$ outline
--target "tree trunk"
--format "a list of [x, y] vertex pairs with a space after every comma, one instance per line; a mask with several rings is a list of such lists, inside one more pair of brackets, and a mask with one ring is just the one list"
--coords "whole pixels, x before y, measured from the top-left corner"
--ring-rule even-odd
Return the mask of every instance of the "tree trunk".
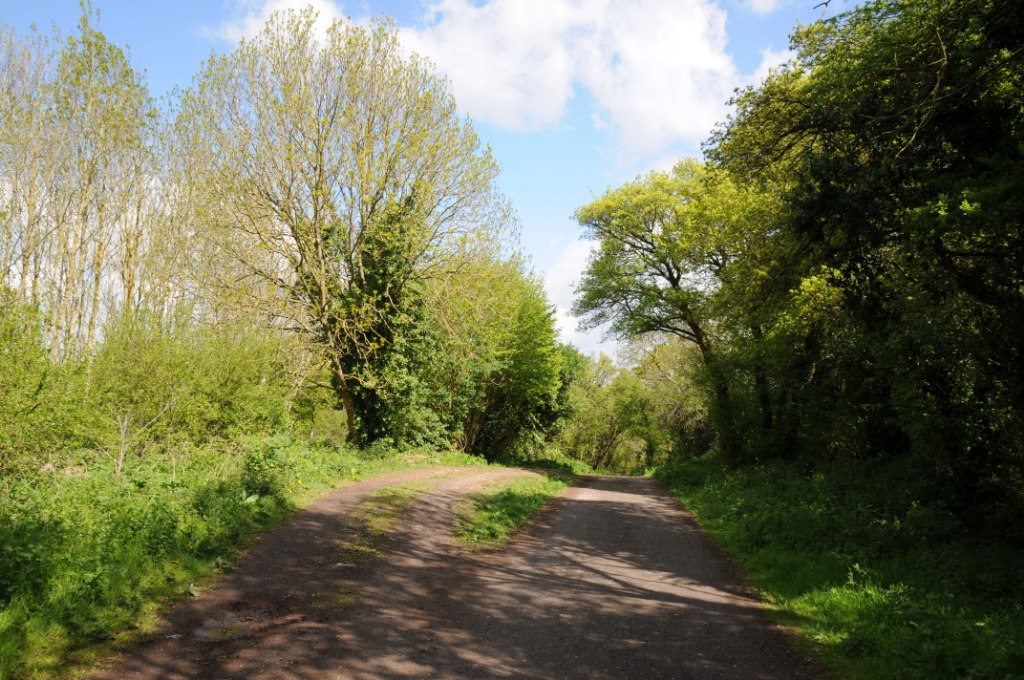
[[762, 432], [767, 434], [772, 430], [774, 423], [774, 416], [764, 363], [763, 342], [763, 333], [760, 325], [754, 324], [751, 328], [754, 340], [757, 343], [755, 361], [753, 369], [756, 390], [761, 412], [761, 426]]
[[339, 358], [335, 357], [332, 361], [332, 386], [345, 412], [347, 429], [346, 436], [347, 441], [354, 444], [360, 443], [356, 425], [355, 405], [348, 378]]
[[717, 362], [707, 337], [700, 325], [692, 322], [688, 326], [701, 353], [702, 359], [711, 379], [714, 402], [712, 411], [715, 417], [719, 438], [719, 444], [723, 458], [728, 465], [734, 465], [740, 461], [740, 450], [738, 433], [736, 432], [727, 377], [722, 372]]

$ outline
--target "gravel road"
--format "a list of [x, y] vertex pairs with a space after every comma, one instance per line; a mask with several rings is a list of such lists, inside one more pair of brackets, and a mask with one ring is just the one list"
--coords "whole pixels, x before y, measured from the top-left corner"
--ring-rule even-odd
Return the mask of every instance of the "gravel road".
[[[775, 627], [732, 566], [700, 531], [691, 516], [657, 483], [644, 478], [584, 477], [506, 548], [487, 555], [468, 554], [451, 544], [452, 507], [467, 493], [496, 480], [530, 472], [509, 469], [449, 468], [417, 471], [375, 479], [333, 492], [263, 540], [219, 587], [171, 610], [160, 630], [124, 656], [110, 661], [92, 677], [97, 679], [246, 678], [383, 680], [400, 678], [667, 679], [798, 679], [823, 677], [812, 662], [794, 650], [789, 635]], [[430, 485], [401, 518], [388, 553], [378, 562], [347, 564], [340, 548], [358, 505], [384, 486], [411, 482]]]

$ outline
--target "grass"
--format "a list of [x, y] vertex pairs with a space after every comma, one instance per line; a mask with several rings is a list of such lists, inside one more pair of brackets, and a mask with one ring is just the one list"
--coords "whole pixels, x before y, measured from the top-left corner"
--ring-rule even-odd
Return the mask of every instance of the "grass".
[[568, 478], [562, 475], [520, 477], [490, 485], [481, 492], [470, 495], [458, 514], [455, 529], [456, 539], [464, 545], [479, 550], [495, 549], [509, 540], [516, 530], [532, 519], [549, 500], [561, 494], [569, 485]]
[[349, 528], [351, 534], [341, 542], [341, 558], [343, 562], [356, 565], [364, 565], [376, 561], [387, 547], [393, 527], [401, 515], [416, 499], [428, 485], [428, 480], [381, 488], [360, 505]]
[[817, 466], [799, 462], [780, 462], [727, 471], [712, 457], [681, 461], [656, 473], [678, 494], [706, 528], [744, 567], [750, 582], [764, 594], [781, 618], [819, 649], [824, 662], [841, 677], [859, 679], [1024, 679], [1024, 551], [999, 536], [992, 536], [952, 514], [947, 504], [901, 467], [899, 461], [850, 461]]
[[[151, 627], [162, 606], [209, 586], [218, 573], [229, 569], [257, 532], [273, 527], [328, 489], [387, 472], [439, 465], [483, 464], [480, 459], [461, 454], [420, 451], [375, 455], [344, 448], [312, 447], [285, 437], [252, 437], [131, 460], [123, 477], [115, 479], [107, 456], [84, 450], [61, 466], [25, 470], [0, 480], [0, 679], [60, 677], [110, 651], [116, 644]], [[386, 522], [382, 515], [371, 519], [377, 529]]]

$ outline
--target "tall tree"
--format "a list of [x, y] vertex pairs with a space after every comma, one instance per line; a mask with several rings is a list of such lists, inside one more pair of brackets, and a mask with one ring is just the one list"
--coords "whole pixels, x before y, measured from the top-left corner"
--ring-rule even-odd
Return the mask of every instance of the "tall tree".
[[124, 52], [110, 43], [93, 25], [92, 7], [85, 2], [77, 33], [68, 37], [57, 51], [55, 42], [35, 36], [20, 38], [5, 29], [0, 37], [0, 78], [5, 86], [0, 102], [3, 127], [0, 133], [0, 173], [4, 186], [5, 229], [0, 235], [0, 261], [8, 285], [19, 292], [21, 299], [44, 310], [48, 320], [48, 343], [54, 358], [91, 353], [109, 302], [118, 305], [138, 298], [143, 223], [148, 219], [147, 205], [155, 187], [151, 137], [157, 116], [142, 78], [132, 69]]
[[449, 87], [422, 58], [403, 54], [393, 22], [382, 19], [365, 28], [338, 20], [319, 34], [314, 11], [276, 13], [256, 37], [242, 42], [231, 54], [210, 59], [182, 99], [179, 122], [193, 187], [202, 205], [199, 219], [209, 236], [235, 260], [234, 270], [275, 297], [262, 300], [288, 316], [316, 340], [332, 370], [334, 387], [346, 412], [351, 433], [367, 440], [380, 436], [379, 370], [401, 324], [418, 314], [421, 281], [444, 274], [457, 252], [490, 246], [511, 221], [507, 206], [493, 186], [499, 169], [466, 120], [459, 119]]
[[655, 172], [613, 190], [576, 212], [589, 237], [598, 243], [580, 283], [574, 311], [589, 328], [610, 322], [612, 332], [624, 339], [650, 333], [667, 333], [694, 344], [700, 352], [712, 386], [716, 416], [721, 422], [722, 448], [732, 457], [737, 456], [736, 443], [731, 439], [732, 423], [729, 377], [718, 359], [716, 343], [718, 328], [714, 297], [735, 260], [770, 232], [774, 203], [767, 192], [738, 186], [724, 174], [713, 172], [697, 161], [681, 161], [670, 173]]
[[987, 496], [1002, 496], [1024, 468], [1019, 405], [1024, 397], [1024, 221], [1022, 82], [1024, 78], [1024, 8], [1011, 0], [877, 0], [799, 31], [794, 38], [797, 60], [762, 86], [739, 94], [736, 116], [713, 137], [709, 155], [746, 181], [785, 176], [787, 217], [780, 230], [803, 250], [802, 279], [789, 304], [777, 309], [781, 328], [796, 328], [783, 317], [826, 292], [831, 312], [797, 343], [805, 346], [817, 395], [801, 407], [808, 423], [832, 412], [831, 441], [845, 441], [844, 449], [917, 453], [926, 466], [951, 481], [957, 496], [969, 503]]

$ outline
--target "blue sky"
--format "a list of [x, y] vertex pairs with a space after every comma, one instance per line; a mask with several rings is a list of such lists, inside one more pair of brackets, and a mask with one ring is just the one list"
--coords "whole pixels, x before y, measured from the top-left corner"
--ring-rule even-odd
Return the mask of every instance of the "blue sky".
[[[758, 81], [768, 67], [783, 61], [792, 27], [824, 16], [816, 0], [250, 0], [92, 0], [100, 13], [99, 28], [112, 43], [128, 48], [133, 66], [145, 72], [151, 92], [158, 98], [189, 82], [209, 53], [229, 51], [239, 37], [253, 33], [272, 10], [313, 4], [325, 18], [349, 17], [357, 21], [384, 13], [398, 20], [404, 44], [431, 58], [450, 80], [458, 102], [503, 167], [500, 185], [520, 214], [523, 249], [545, 281], [564, 338], [587, 352], [614, 351], [614, 343], [601, 341], [601, 332], [579, 333], [569, 313], [573, 286], [586, 262], [588, 246], [572, 216], [575, 209], [611, 188], [653, 168], [666, 169], [682, 156], [700, 154], [699, 144], [728, 112], [726, 102], [735, 87]], [[0, 20], [26, 32], [32, 24], [47, 34], [54, 25], [65, 34], [73, 30], [79, 14], [78, 0], [0, 0]], [[848, 9], [853, 0], [833, 0], [827, 11]]]

